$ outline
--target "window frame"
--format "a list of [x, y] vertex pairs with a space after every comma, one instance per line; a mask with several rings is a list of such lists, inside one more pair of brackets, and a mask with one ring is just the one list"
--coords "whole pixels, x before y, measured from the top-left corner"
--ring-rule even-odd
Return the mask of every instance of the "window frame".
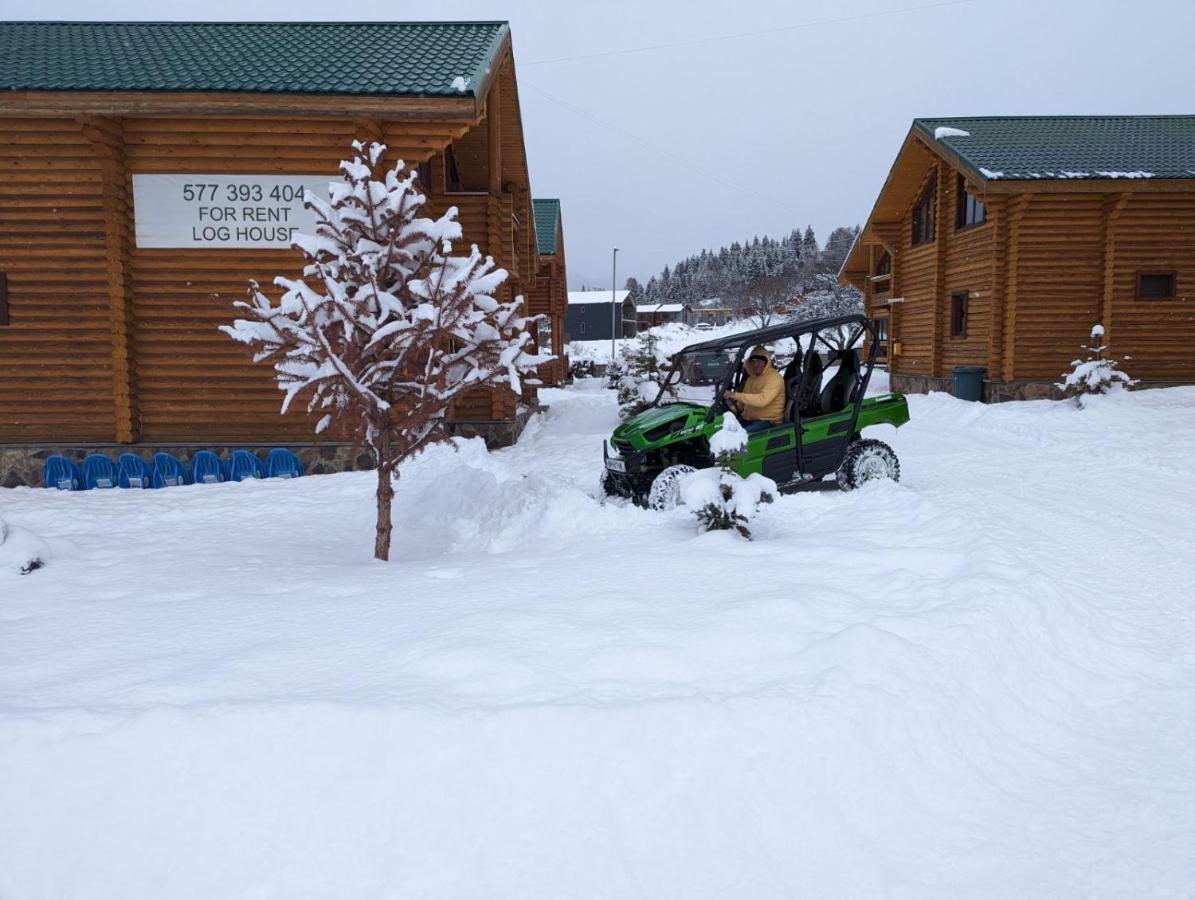
[[[1178, 299], [1177, 283], [1178, 279], [1177, 269], [1143, 269], [1136, 271], [1134, 282], [1134, 299], [1147, 302], [1160, 301], [1172, 301]], [[1143, 296], [1142, 291], [1142, 279], [1146, 277], [1167, 277], [1170, 281], [1170, 291], [1169, 295]]]
[[[956, 231], [979, 227], [987, 222], [986, 213], [986, 204], [979, 197], [968, 190], [965, 177], [960, 173], [957, 177], [956, 219], [955, 223]], [[967, 205], [969, 200], [974, 202], [981, 212], [981, 217], [974, 221], [967, 221]]]
[[[933, 243], [936, 239], [937, 228], [936, 213], [938, 178], [935, 172], [912, 207], [910, 218], [911, 234], [911, 246], [915, 247]], [[928, 230], [928, 236], [924, 235]]]
[[969, 290], [952, 291], [950, 295], [951, 302], [950, 339], [955, 340], [965, 340], [967, 336], [967, 327]]

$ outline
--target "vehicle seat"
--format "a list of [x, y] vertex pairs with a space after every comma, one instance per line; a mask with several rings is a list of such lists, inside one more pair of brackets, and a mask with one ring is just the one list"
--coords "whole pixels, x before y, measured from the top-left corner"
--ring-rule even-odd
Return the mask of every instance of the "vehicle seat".
[[802, 374], [802, 355], [798, 345], [798, 351], [792, 360], [786, 367], [783, 374], [786, 402], [785, 401], [784, 421], [792, 421], [794, 404]]
[[845, 409], [859, 381], [860, 360], [858, 349], [850, 349], [836, 353], [840, 361], [839, 368], [827, 383], [821, 393], [820, 401], [821, 411], [823, 415], [839, 412]]
[[812, 417], [820, 414], [820, 402], [821, 384], [824, 368], [821, 357], [812, 347], [808, 352], [805, 366], [795, 394], [792, 400], [793, 420], [795, 421], [796, 415], [803, 417]]

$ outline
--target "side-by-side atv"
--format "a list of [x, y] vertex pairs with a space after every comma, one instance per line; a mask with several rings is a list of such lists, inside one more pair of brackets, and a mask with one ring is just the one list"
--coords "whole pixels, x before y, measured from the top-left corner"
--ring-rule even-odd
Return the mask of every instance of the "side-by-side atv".
[[[685, 473], [715, 465], [708, 439], [721, 428], [724, 413], [730, 408], [723, 392], [741, 387], [747, 376], [743, 359], [756, 344], [771, 345], [786, 387], [783, 422], [750, 435], [744, 452], [736, 457], [732, 468], [744, 477], [757, 472], [775, 481], [781, 491], [793, 491], [834, 473], [840, 488], [850, 490], [871, 479], [899, 479], [899, 463], [892, 449], [881, 441], [862, 437], [862, 429], [879, 424], [901, 425], [910, 420], [906, 398], [895, 393], [865, 398], [879, 344], [873, 323], [862, 315], [784, 324], [690, 345], [677, 353], [659, 394], [648, 408], [616, 428], [603, 449], [602, 493], [631, 498], [636, 504], [662, 509], [677, 505], [679, 479]], [[704, 382], [705, 402], [694, 396]]]

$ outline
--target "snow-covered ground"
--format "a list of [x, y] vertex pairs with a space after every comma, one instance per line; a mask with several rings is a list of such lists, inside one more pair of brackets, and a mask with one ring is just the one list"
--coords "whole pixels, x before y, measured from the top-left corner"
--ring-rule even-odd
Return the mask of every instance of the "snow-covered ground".
[[739, 897], [1190, 897], [1195, 877], [1195, 629], [1193, 625], [1195, 388], [1107, 397], [1083, 411], [1059, 402], [972, 406], [943, 395], [911, 396], [912, 423], [880, 434], [901, 454], [903, 482], [782, 497], [755, 518], [751, 543], [724, 532], [698, 535], [687, 512], [654, 513], [592, 499], [602, 439], [617, 420], [613, 394], [591, 383], [543, 394], [551, 406], [515, 448], [487, 455], [476, 442], [433, 449], [405, 469], [396, 500], [394, 562], [372, 561], [372, 474], [138, 492], [0, 491], [0, 518], [46, 537], [54, 554], [49, 566], [24, 577], [0, 570], [0, 898], [40, 898]]

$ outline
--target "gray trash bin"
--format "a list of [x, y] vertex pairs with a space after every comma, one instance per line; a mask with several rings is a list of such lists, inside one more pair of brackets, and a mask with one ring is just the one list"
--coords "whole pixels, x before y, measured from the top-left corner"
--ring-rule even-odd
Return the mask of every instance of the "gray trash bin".
[[983, 401], [983, 385], [986, 369], [979, 366], [955, 366], [953, 370], [953, 386], [952, 393], [957, 398], [970, 401]]

